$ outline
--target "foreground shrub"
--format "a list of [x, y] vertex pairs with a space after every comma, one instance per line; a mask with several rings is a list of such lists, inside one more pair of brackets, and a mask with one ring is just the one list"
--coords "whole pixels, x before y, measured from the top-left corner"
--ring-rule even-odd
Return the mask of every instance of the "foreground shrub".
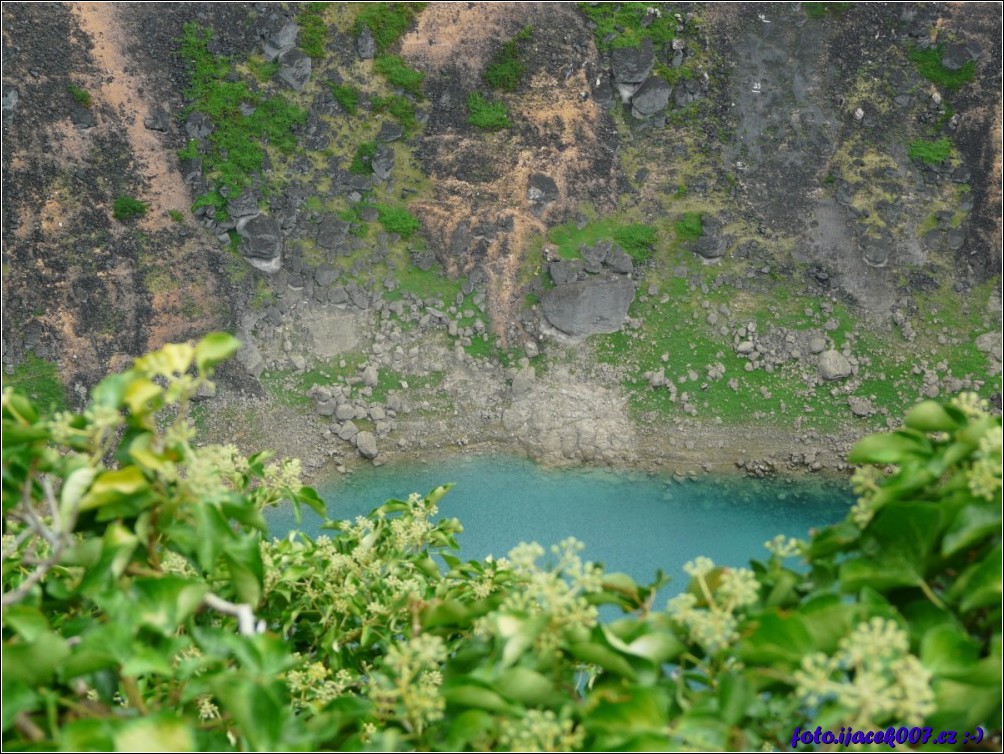
[[[261, 453], [244, 459], [233, 447], [197, 446], [188, 416], [191, 398], [239, 343], [218, 333], [195, 345], [169, 345], [97, 385], [85, 411], [47, 416], [10, 389], [3, 394], [4, 613], [3, 734], [5, 748], [131, 750], [154, 741], [170, 750], [355, 750], [790, 749], [795, 729], [878, 729], [940, 731], [967, 731], [988, 742], [1001, 725], [1001, 422], [968, 396], [946, 406], [927, 401], [910, 412], [902, 430], [865, 438], [851, 452], [859, 501], [844, 521], [801, 541], [780, 537], [767, 544], [771, 556], [746, 568], [721, 568], [704, 557], [687, 564], [687, 588], [662, 611], [654, 599], [662, 575], [648, 587], [582, 560], [574, 539], [546, 551], [537, 544], [521, 544], [506, 557], [466, 563], [453, 555], [460, 522], [437, 519], [437, 504], [448, 488], [385, 503], [364, 519], [330, 523], [331, 536], [267, 539], [261, 509], [284, 500], [324, 510], [315, 492], [299, 483], [296, 462], [272, 463]], [[597, 618], [599, 605], [616, 605], [625, 616], [607, 624]]]

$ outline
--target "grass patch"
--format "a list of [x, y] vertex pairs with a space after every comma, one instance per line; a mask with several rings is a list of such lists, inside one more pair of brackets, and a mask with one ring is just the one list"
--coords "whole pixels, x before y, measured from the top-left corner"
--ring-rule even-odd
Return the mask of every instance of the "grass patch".
[[309, 392], [312, 387], [319, 385], [330, 385], [340, 383], [357, 374], [360, 367], [366, 359], [364, 353], [350, 352], [320, 364], [302, 373], [296, 373], [291, 370], [265, 370], [260, 377], [261, 383], [272, 396], [285, 405], [305, 407], [310, 405], [312, 401]]
[[91, 94], [87, 91], [71, 83], [68, 87], [68, 91], [77, 103], [86, 108], [90, 108], [93, 102]]
[[645, 3], [600, 3], [594, 4], [582, 2], [577, 5], [581, 13], [596, 24], [594, 34], [599, 48], [604, 51], [620, 47], [636, 47], [646, 39], [651, 40], [656, 47], [672, 42], [676, 34], [677, 22], [672, 13], [664, 12]]
[[121, 196], [115, 199], [113, 206], [113, 217], [120, 222], [124, 222], [145, 215], [148, 209], [147, 204], [134, 198], [126, 196]]
[[[284, 153], [291, 153], [298, 147], [294, 129], [307, 121], [307, 112], [293, 105], [282, 95], [264, 96], [251, 90], [245, 82], [226, 80], [234, 67], [228, 58], [212, 54], [207, 48], [213, 32], [194, 23], [185, 24], [181, 45], [181, 55], [188, 68], [191, 83], [186, 93], [192, 103], [187, 110], [203, 112], [210, 116], [215, 128], [208, 138], [209, 147], [202, 156], [206, 170], [218, 186], [227, 186], [236, 196], [251, 182], [252, 176], [262, 172], [266, 143]], [[255, 108], [250, 115], [244, 115], [241, 105]], [[185, 152], [193, 151], [191, 144]]]
[[375, 97], [372, 102], [374, 112], [381, 113], [388, 113], [399, 122], [406, 132], [410, 132], [417, 128], [418, 124], [416, 117], [416, 104], [406, 96], [398, 95], [391, 95], [386, 97]]
[[314, 59], [324, 58], [325, 53], [325, 44], [327, 36], [327, 29], [321, 14], [327, 4], [320, 2], [312, 2], [305, 5], [298, 18], [300, 29], [298, 41], [300, 47], [305, 54]]
[[352, 173], [364, 175], [373, 173], [371, 162], [377, 151], [378, 147], [375, 141], [369, 141], [358, 146], [349, 169]]
[[333, 82], [329, 81], [328, 86], [336, 102], [350, 115], [355, 115], [357, 111], [360, 97], [360, 92], [358, 88], [350, 85], [337, 84]]
[[15, 367], [13, 374], [2, 374], [2, 388], [11, 387], [31, 399], [40, 409], [52, 411], [65, 410], [67, 406], [65, 390], [59, 378], [56, 364], [28, 353], [23, 361]]
[[613, 238], [634, 261], [639, 262], [646, 261], [651, 255], [657, 236], [655, 228], [642, 224], [629, 224], [613, 230]]
[[173, 209], [168, 211], [168, 215], [171, 220], [176, 223], [183, 223], [185, 218], [184, 213], [178, 210]]
[[908, 155], [911, 159], [920, 161], [926, 164], [933, 165], [942, 164], [948, 160], [952, 152], [952, 143], [949, 138], [944, 137], [934, 141], [918, 140], [911, 142], [908, 146]]
[[425, 74], [412, 68], [400, 57], [391, 55], [387, 55], [374, 59], [374, 71], [385, 77], [389, 84], [415, 96], [422, 96], [422, 85], [424, 81]]
[[271, 80], [278, 72], [281, 66], [277, 61], [265, 61], [264, 59], [255, 57], [247, 60], [247, 65], [248, 69], [260, 83], [265, 83]]
[[704, 235], [702, 216], [700, 212], [685, 212], [676, 222], [674, 226], [677, 235], [677, 239], [681, 241], [696, 240]]
[[388, 205], [379, 204], [374, 206], [378, 213], [378, 220], [387, 232], [396, 233], [403, 239], [409, 239], [421, 226], [420, 220], [405, 209]]
[[959, 70], [953, 70], [946, 67], [941, 62], [944, 49], [943, 45], [922, 49], [914, 46], [908, 53], [909, 57], [915, 64], [919, 73], [931, 82], [944, 89], [953, 90], [958, 89], [975, 78], [975, 63], [971, 61], [967, 63]]
[[253, 309], [260, 310], [269, 306], [276, 301], [276, 297], [269, 285], [264, 279], [258, 279], [256, 286], [250, 302]]
[[498, 130], [511, 127], [511, 123], [508, 117], [507, 107], [504, 102], [492, 102], [486, 99], [478, 92], [472, 92], [467, 99], [468, 121], [473, 126], [486, 130]]
[[520, 49], [520, 43], [529, 40], [532, 36], [533, 30], [532, 26], [527, 26], [516, 35], [505, 43], [486, 68], [483, 78], [487, 85], [494, 89], [512, 92], [516, 90], [525, 71], [525, 66], [521, 60]]
[[838, 17], [845, 15], [854, 5], [850, 2], [803, 2], [802, 6], [809, 18], [817, 19], [821, 19], [827, 16]]
[[398, 290], [412, 293], [424, 299], [438, 299], [449, 305], [461, 290], [462, 283], [458, 280], [452, 280], [441, 275], [436, 269], [422, 270], [414, 265], [407, 259], [403, 259], [397, 266], [395, 274], [398, 284]]
[[400, 39], [411, 25], [416, 14], [424, 8], [427, 3], [367, 3], [362, 6], [356, 18], [354, 29], [357, 36], [362, 32], [363, 27], [368, 27], [373, 36], [378, 53], [384, 53]]

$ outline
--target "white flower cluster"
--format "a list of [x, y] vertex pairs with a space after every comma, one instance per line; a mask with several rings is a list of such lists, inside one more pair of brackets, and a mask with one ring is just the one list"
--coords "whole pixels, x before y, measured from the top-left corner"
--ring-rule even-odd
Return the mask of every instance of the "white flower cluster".
[[443, 718], [446, 703], [439, 690], [443, 682], [443, 677], [440, 667], [446, 658], [447, 651], [442, 638], [427, 634], [422, 634], [409, 640], [395, 643], [388, 648], [384, 661], [385, 672], [378, 672], [371, 675], [368, 684], [367, 693], [376, 705], [378, 716], [384, 719], [393, 719], [400, 713], [414, 732], [420, 733], [427, 724]]
[[581, 747], [584, 737], [584, 731], [576, 728], [573, 721], [563, 714], [560, 718], [551, 710], [530, 709], [521, 717], [504, 717], [499, 740], [500, 748], [505, 751], [522, 752], [552, 752], [573, 751]]
[[759, 598], [759, 584], [753, 572], [744, 568], [722, 570], [716, 589], [712, 590], [707, 577], [715, 570], [715, 563], [709, 558], [701, 556], [683, 565], [685, 572], [692, 576], [704, 598], [704, 605], [693, 593], [687, 592], [676, 596], [669, 601], [668, 609], [674, 620], [686, 629], [690, 640], [699, 645], [709, 654], [713, 654], [731, 645], [738, 637], [738, 612], [747, 606], [755, 604]]
[[795, 673], [798, 695], [803, 703], [815, 709], [831, 701], [853, 714], [851, 722], [857, 728], [872, 727], [891, 722], [901, 722], [908, 725], [919, 725], [935, 708], [930, 674], [915, 656], [909, 653], [908, 637], [895, 621], [874, 616], [870, 621], [860, 623], [852, 633], [841, 640], [838, 651], [833, 657], [820, 652], [805, 656], [800, 670]]
[[950, 401], [950, 404], [962, 411], [970, 420], [977, 420], [986, 416], [989, 409], [989, 404], [987, 400], [980, 398], [978, 394], [971, 392], [961, 392]]
[[319, 707], [342, 695], [347, 689], [357, 685], [357, 680], [349, 670], [343, 668], [332, 674], [329, 668], [322, 662], [313, 662], [300, 669], [289, 671], [286, 675], [287, 685], [298, 707], [303, 708], [312, 706]]
[[793, 538], [787, 538], [783, 535], [779, 534], [764, 543], [765, 549], [783, 559], [793, 557], [800, 553], [804, 545], [800, 540]]
[[999, 502], [1002, 483], [1002, 430], [998, 425], [988, 430], [980, 440], [977, 456], [968, 473], [968, 486], [973, 495], [991, 502]]

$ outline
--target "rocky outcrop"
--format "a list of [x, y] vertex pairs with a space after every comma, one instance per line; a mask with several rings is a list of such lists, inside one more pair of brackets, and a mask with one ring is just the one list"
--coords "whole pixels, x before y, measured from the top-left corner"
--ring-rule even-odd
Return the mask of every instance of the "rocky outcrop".
[[615, 332], [622, 327], [635, 293], [635, 283], [627, 277], [606, 273], [581, 281], [571, 282], [547, 292], [542, 299], [541, 306], [544, 316], [551, 325], [562, 332], [575, 337], [583, 337], [594, 334]]
[[611, 64], [614, 81], [623, 102], [628, 103], [633, 95], [642, 87], [652, 70], [655, 60], [651, 41], [647, 39], [639, 47], [626, 47], [614, 49], [611, 54]]
[[273, 218], [260, 214], [255, 216], [241, 219], [236, 223], [236, 230], [241, 239], [240, 251], [250, 264], [263, 272], [270, 273], [278, 272], [281, 267], [283, 242], [283, 236], [277, 222]]
[[661, 76], [650, 76], [636, 93], [631, 97], [632, 115], [636, 118], [642, 120], [648, 119], [660, 112], [665, 110], [668, 104], [672, 89], [669, 83]]
[[288, 86], [296, 91], [301, 91], [309, 80], [312, 66], [310, 57], [298, 49], [294, 48], [283, 53], [278, 59], [281, 66], [277, 74], [278, 79]]

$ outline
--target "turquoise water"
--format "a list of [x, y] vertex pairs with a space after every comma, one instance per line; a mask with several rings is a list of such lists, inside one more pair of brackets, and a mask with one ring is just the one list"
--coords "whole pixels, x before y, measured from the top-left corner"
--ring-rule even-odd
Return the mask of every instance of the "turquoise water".
[[[522, 459], [490, 457], [460, 457], [433, 463], [366, 468], [319, 488], [332, 518], [343, 519], [365, 514], [389, 498], [406, 499], [411, 492], [425, 493], [442, 483], [455, 482], [455, 488], [439, 503], [440, 516], [460, 518], [465, 530], [458, 538], [462, 559], [482, 559], [489, 554], [503, 555], [520, 542], [537, 541], [546, 548], [572, 535], [586, 544], [583, 557], [604, 564], [608, 571], [624, 571], [641, 583], [649, 583], [660, 568], [674, 579], [668, 590], [680, 589], [687, 581], [681, 566], [698, 555], [707, 555], [720, 565], [740, 566], [768, 557], [762, 543], [778, 534], [805, 538], [810, 529], [842, 520], [853, 500], [847, 483], [838, 481], [799, 483], [732, 478], [678, 483], [666, 476], [584, 469], [548, 471]], [[273, 536], [281, 536], [295, 525], [289, 509], [266, 511]], [[301, 528], [313, 535], [320, 533], [320, 518], [306, 510]]]

